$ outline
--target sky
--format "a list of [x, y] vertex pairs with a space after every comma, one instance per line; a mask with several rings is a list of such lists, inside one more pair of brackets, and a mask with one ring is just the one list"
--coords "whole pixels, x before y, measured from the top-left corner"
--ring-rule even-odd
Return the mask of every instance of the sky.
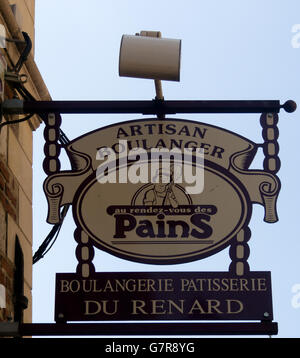
[[[300, 104], [300, 36], [300, 4], [298, 0], [243, 0], [205, 0], [154, 0], [150, 2], [133, 0], [89, 1], [69, 0], [36, 0], [35, 25], [35, 59], [53, 100], [152, 100], [155, 96], [155, 88], [152, 80], [119, 77], [118, 70], [120, 42], [123, 34], [133, 35], [142, 30], [161, 31], [162, 37], [182, 39], [180, 82], [162, 81], [163, 93], [166, 100], [278, 100], [282, 103], [291, 99]], [[271, 271], [272, 283], [274, 320], [279, 325], [279, 338], [300, 337], [300, 270], [299, 205], [300, 195], [298, 187], [299, 163], [299, 138], [300, 126], [299, 109], [293, 113], [279, 112], [279, 137], [281, 168], [278, 174], [282, 185], [278, 202], [279, 221], [273, 225], [263, 222], [263, 206], [254, 205], [250, 225], [251, 231], [249, 264], [252, 271]], [[75, 272], [77, 262], [75, 256], [74, 224], [71, 212], [69, 212], [57, 240], [46, 256], [33, 266], [33, 322], [54, 322], [55, 273]], [[227, 249], [205, 259], [183, 264], [166, 266], [140, 264], [120, 259], [96, 249], [94, 261], [97, 271], [227, 271], [230, 261]], [[53, 226], [46, 223], [47, 204], [42, 185], [46, 176], [42, 168], [44, 139], [43, 140], [43, 123], [34, 134], [33, 252], [37, 249]], [[222, 127], [237, 133], [257, 143], [262, 142], [259, 114], [181, 114], [168, 117], [195, 120]], [[85, 133], [110, 124], [144, 117], [141, 115], [62, 115], [62, 129], [70, 140]], [[63, 152], [60, 157], [63, 169], [70, 169], [68, 160]], [[262, 156], [258, 155], [253, 164], [257, 170], [262, 168]]]

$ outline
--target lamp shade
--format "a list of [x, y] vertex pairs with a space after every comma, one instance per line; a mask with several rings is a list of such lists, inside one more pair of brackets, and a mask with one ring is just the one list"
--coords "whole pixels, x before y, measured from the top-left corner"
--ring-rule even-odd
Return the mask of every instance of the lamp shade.
[[180, 79], [181, 40], [141, 36], [127, 35], [123, 35], [121, 41], [119, 61], [119, 75], [126, 77], [146, 78], [151, 79], [162, 80], [179, 81]]

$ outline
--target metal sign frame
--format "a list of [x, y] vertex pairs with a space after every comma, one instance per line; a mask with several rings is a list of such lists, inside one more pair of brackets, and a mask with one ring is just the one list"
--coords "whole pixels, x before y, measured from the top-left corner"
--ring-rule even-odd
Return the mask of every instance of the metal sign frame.
[[[56, 113], [56, 119], [61, 122], [60, 113], [131, 113], [154, 114], [161, 119], [165, 114], [184, 113], [262, 113], [261, 122], [265, 143], [271, 142], [275, 138], [268, 138], [268, 128], [267, 113], [276, 114], [282, 109], [289, 113], [296, 111], [296, 103], [290, 100], [281, 105], [278, 100], [272, 101], [166, 101], [162, 100], [144, 101], [23, 101], [14, 99], [3, 101], [1, 109], [3, 114], [10, 114], [33, 113], [38, 114], [46, 123], [45, 134], [49, 130], [48, 113]], [[278, 333], [278, 324], [267, 317], [259, 322], [234, 322], [226, 323], [222, 322], [164, 323], [71, 323], [59, 322], [52, 324], [27, 323], [17, 322], [12, 323], [6, 322], [0, 324], [0, 336], [16, 336], [69, 335], [189, 335], [272, 335]], [[237, 255], [236, 244], [231, 245], [230, 254], [232, 261], [230, 271], [233, 272], [237, 269], [237, 265], [242, 265], [247, 269], [247, 260], [249, 253], [247, 242], [250, 237], [249, 233], [245, 232], [245, 238], [241, 244], [244, 248], [244, 256], [241, 260]], [[54, 143], [58, 147], [51, 159], [55, 162], [54, 168], [50, 163], [49, 158], [45, 159], [43, 166], [47, 174], [59, 171], [60, 167], [59, 156], [60, 146], [55, 139]], [[266, 148], [265, 153], [264, 169], [269, 170], [270, 159], [274, 164], [274, 157]], [[272, 165], [274, 175], [279, 169], [280, 162], [276, 152], [275, 157], [276, 166]], [[277, 120], [272, 125], [276, 131]], [[45, 147], [46, 152], [48, 143]]]

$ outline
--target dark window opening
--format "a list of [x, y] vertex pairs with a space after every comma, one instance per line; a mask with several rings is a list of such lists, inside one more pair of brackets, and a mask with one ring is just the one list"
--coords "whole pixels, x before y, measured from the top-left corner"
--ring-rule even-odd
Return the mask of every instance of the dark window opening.
[[24, 258], [22, 249], [18, 238], [16, 235], [15, 248], [15, 261], [14, 284], [14, 321], [19, 322], [23, 322], [23, 310], [27, 308], [28, 304], [28, 299], [24, 295]]

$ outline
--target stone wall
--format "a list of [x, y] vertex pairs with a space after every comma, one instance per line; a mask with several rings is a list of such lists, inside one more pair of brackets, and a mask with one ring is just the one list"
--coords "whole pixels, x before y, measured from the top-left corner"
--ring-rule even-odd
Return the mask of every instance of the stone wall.
[[[23, 315], [23, 322], [31, 322], [32, 316], [32, 228], [33, 224], [32, 211], [32, 183], [33, 133], [39, 126], [41, 122], [40, 118], [35, 115], [28, 121], [17, 124], [12, 124], [2, 127], [0, 134], [0, 286], [0, 295], [5, 289], [5, 307], [0, 307], [0, 321], [16, 320], [16, 296], [23, 295], [28, 298], [28, 306]], [[34, 0], [0, 0], [0, 24], [5, 27], [7, 38], [23, 40], [22, 30], [28, 33], [34, 45], [34, 8], [35, 4]], [[25, 86], [26, 90], [38, 100], [50, 100], [50, 96], [35, 63], [32, 50], [22, 68], [19, 75], [24, 74], [28, 77]], [[18, 43], [6, 42], [6, 50], [0, 48], [0, 56], [7, 62], [8, 71], [18, 60], [22, 49]], [[13, 83], [5, 81], [5, 99], [16, 98], [23, 99], [14, 87]], [[3, 121], [15, 120], [24, 117], [24, 115], [4, 116]], [[17, 292], [15, 285], [20, 278], [22, 274], [22, 292]], [[22, 251], [22, 266], [17, 259]], [[16, 241], [18, 248], [16, 252]]]

